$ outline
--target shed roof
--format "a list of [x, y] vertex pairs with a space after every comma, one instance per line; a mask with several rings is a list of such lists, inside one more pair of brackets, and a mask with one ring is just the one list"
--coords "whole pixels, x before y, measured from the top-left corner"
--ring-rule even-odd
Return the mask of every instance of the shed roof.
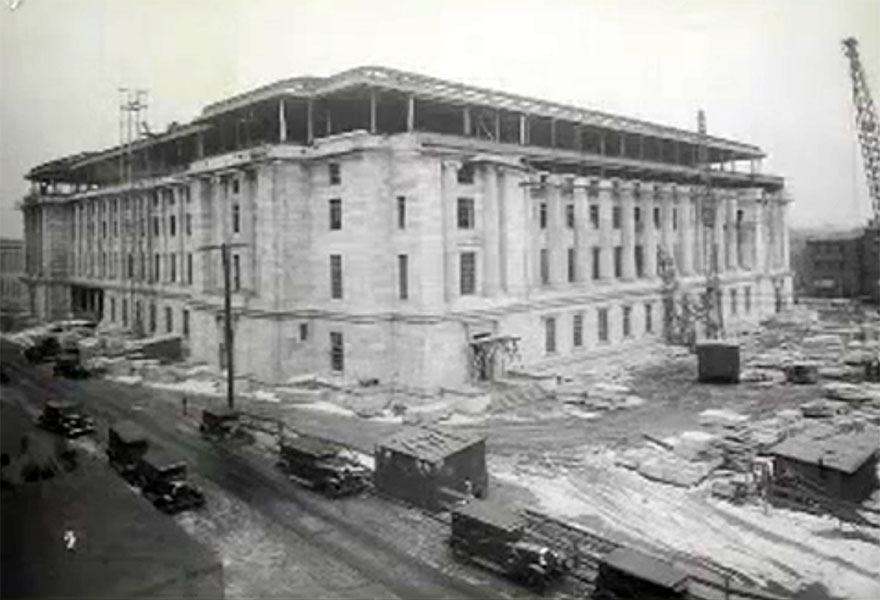
[[688, 575], [675, 568], [672, 564], [630, 548], [621, 547], [614, 550], [605, 557], [602, 562], [610, 567], [656, 585], [671, 589], [678, 589], [685, 584]]
[[435, 462], [443, 459], [485, 439], [483, 436], [466, 434], [425, 427], [419, 427], [405, 430], [384, 441], [380, 446], [393, 451], [431, 462]]
[[479, 500], [472, 500], [466, 504], [453, 509], [453, 513], [508, 531], [519, 529], [525, 525], [524, 517], [518, 512], [512, 510], [507, 507], [496, 502]]
[[144, 462], [158, 469], [166, 469], [182, 465], [186, 467], [186, 461], [178, 455], [164, 448], [155, 446], [150, 448], [142, 458]]
[[853, 473], [874, 455], [880, 448], [880, 432], [875, 428], [869, 428], [859, 431], [837, 431], [829, 426], [815, 426], [797, 435], [790, 437], [771, 448], [770, 453], [775, 456], [787, 458], [807, 463], [820, 465], [849, 474]]
[[146, 432], [139, 425], [127, 420], [115, 422], [111, 427], [111, 430], [125, 443], [130, 443], [147, 440]]

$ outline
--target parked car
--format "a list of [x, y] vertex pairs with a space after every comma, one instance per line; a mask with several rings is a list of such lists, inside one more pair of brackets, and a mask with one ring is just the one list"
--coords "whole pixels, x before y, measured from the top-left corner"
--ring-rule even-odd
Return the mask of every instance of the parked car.
[[61, 349], [60, 343], [55, 336], [49, 335], [36, 340], [34, 344], [24, 349], [22, 353], [25, 359], [32, 363], [40, 363], [51, 359], [59, 353]]
[[43, 412], [37, 417], [37, 425], [46, 430], [70, 438], [74, 438], [94, 432], [94, 421], [83, 412], [79, 403], [71, 401], [53, 401], [46, 402]]
[[82, 363], [81, 356], [78, 349], [67, 349], [62, 351], [56, 356], [53, 370], [54, 376], [62, 376], [70, 378], [85, 378], [89, 376], [90, 372]]
[[500, 573], [537, 591], [542, 591], [569, 570], [570, 564], [562, 554], [546, 546], [528, 541], [525, 537], [525, 523], [520, 515], [496, 503], [480, 500], [472, 500], [466, 504], [454, 508], [452, 512], [450, 545], [456, 558], [463, 561], [470, 561]]
[[130, 421], [120, 421], [113, 424], [108, 430], [108, 441], [107, 454], [111, 467], [131, 483], [135, 483], [137, 476], [137, 469], [139, 460], [148, 450], [149, 444], [146, 434], [140, 427]]
[[187, 468], [185, 462], [164, 449], [155, 447], [149, 449], [138, 461], [137, 475], [136, 479], [141, 486], [144, 497], [151, 501], [160, 510], [168, 514], [175, 514], [183, 511], [200, 508], [205, 504], [205, 495], [199, 488], [187, 481]]
[[243, 427], [241, 413], [229, 409], [207, 408], [202, 411], [202, 419], [198, 429], [203, 438], [215, 441], [234, 441], [248, 444], [256, 441], [253, 435]]
[[367, 487], [369, 480], [369, 471], [355, 461], [344, 456], [341, 447], [326, 441], [304, 436], [285, 438], [279, 443], [280, 456], [279, 467], [293, 480], [304, 486], [320, 492], [330, 497], [339, 497], [358, 493]]

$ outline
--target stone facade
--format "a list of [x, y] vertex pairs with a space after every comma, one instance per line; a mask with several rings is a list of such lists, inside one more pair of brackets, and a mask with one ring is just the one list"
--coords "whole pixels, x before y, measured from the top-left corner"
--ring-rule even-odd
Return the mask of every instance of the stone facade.
[[[32, 312], [46, 320], [81, 311], [147, 333], [181, 332], [194, 359], [222, 365], [223, 274], [219, 244], [230, 243], [236, 372], [262, 380], [281, 381], [298, 374], [317, 373], [431, 388], [460, 385], [481, 375], [472, 369], [472, 343], [481, 336], [519, 338], [519, 356], [496, 355], [491, 376], [515, 366], [535, 366], [574, 359], [663, 334], [657, 249], [674, 256], [685, 290], [704, 286], [713, 244], [718, 248], [726, 322], [755, 320], [790, 302], [785, 198], [780, 186], [717, 183], [710, 201], [689, 181], [676, 182], [657, 170], [654, 177], [626, 178], [558, 164], [550, 174], [541, 167], [555, 155], [543, 148], [541, 165], [528, 159], [520, 145], [419, 130], [384, 133], [358, 129], [313, 138], [306, 144], [278, 142], [194, 157], [170, 172], [141, 177], [136, 182], [60, 187], [43, 183], [24, 203]], [[716, 224], [706, 228], [699, 218], [704, 201], [716, 204]]]

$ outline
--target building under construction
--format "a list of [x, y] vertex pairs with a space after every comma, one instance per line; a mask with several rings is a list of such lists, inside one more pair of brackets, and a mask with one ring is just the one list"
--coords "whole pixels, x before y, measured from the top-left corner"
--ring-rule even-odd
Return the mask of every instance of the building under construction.
[[23, 203], [30, 309], [43, 319], [84, 313], [146, 333], [182, 333], [194, 358], [218, 364], [223, 356], [223, 273], [218, 243], [234, 244], [229, 263], [237, 372], [276, 382], [300, 373], [341, 373], [347, 377], [429, 387], [500, 377], [506, 369], [570, 360], [663, 334], [661, 258], [672, 257], [680, 291], [700, 295], [716, 263], [725, 319], [756, 319], [787, 304], [791, 295], [784, 180], [761, 172], [762, 150], [752, 145], [637, 120], [378, 67], [361, 67], [325, 78], [301, 77], [284, 80], [207, 106], [195, 121], [109, 149], [60, 158], [29, 171], [32, 190]]

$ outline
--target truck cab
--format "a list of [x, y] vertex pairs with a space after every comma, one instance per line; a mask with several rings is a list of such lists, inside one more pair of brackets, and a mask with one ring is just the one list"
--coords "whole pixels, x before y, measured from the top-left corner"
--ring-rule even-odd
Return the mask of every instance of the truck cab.
[[110, 464], [124, 478], [132, 484], [135, 480], [138, 463], [141, 457], [148, 451], [149, 445], [146, 433], [139, 427], [131, 421], [120, 421], [112, 425], [108, 430], [108, 442], [107, 453]]
[[187, 481], [187, 467], [185, 462], [169, 452], [161, 448], [150, 448], [138, 461], [138, 480], [141, 486], [144, 497], [151, 501], [162, 512], [173, 514], [187, 510], [202, 507], [205, 503], [205, 498], [203, 492], [195, 486]]
[[74, 438], [94, 432], [94, 423], [92, 419], [84, 414], [79, 403], [70, 401], [57, 401], [51, 400], [46, 403], [43, 411], [37, 419], [37, 425], [46, 430], [70, 438]]
[[358, 493], [366, 487], [369, 478], [368, 470], [353, 460], [342, 456], [340, 447], [326, 441], [303, 436], [285, 438], [280, 443], [279, 449], [280, 453], [279, 467], [292, 479], [303, 485], [333, 498]]

